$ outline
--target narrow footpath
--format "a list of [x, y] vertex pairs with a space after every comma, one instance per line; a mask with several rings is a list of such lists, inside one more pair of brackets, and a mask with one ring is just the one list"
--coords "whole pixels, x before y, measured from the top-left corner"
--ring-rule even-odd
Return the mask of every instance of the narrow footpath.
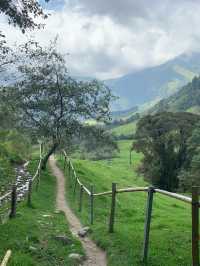
[[57, 197], [56, 201], [57, 203], [57, 209], [63, 211], [70, 226], [70, 227], [72, 234], [77, 236], [81, 242], [86, 253], [87, 258], [86, 259], [83, 264], [85, 266], [105, 266], [107, 265], [106, 260], [106, 253], [102, 250], [96, 246], [96, 245], [92, 240], [87, 237], [82, 238], [78, 236], [78, 232], [82, 227], [82, 226], [79, 220], [74, 214], [70, 208], [66, 198], [65, 195], [65, 178], [63, 172], [57, 167], [56, 162], [54, 156], [51, 156], [49, 163], [53, 174], [56, 177], [57, 181]]

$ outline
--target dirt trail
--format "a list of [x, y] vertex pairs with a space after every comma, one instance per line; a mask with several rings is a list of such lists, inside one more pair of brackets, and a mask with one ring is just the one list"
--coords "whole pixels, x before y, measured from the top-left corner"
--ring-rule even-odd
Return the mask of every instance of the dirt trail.
[[[65, 214], [67, 220], [68, 220], [72, 234], [77, 236], [78, 238], [78, 232], [82, 227], [81, 223], [71, 210], [65, 196], [65, 178], [62, 171], [57, 167], [55, 159], [52, 155], [49, 163], [52, 171], [57, 180], [57, 206], [58, 210], [62, 210]], [[96, 245], [92, 240], [87, 237], [81, 238], [79, 237], [80, 240], [86, 253], [87, 258], [86, 259], [83, 264], [85, 266], [105, 266], [107, 265], [106, 260], [106, 253], [96, 246]]]

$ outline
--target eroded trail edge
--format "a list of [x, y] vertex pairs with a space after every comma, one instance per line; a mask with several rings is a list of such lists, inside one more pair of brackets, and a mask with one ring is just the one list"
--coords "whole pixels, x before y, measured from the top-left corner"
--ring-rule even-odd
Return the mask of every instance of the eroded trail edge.
[[56, 177], [57, 181], [57, 198], [56, 196], [57, 209], [62, 211], [64, 212], [70, 226], [70, 228], [72, 232], [72, 234], [77, 236], [81, 242], [86, 253], [87, 258], [86, 259], [83, 264], [85, 266], [105, 266], [107, 265], [106, 260], [106, 253], [98, 247], [96, 245], [89, 237], [80, 238], [77, 233], [82, 227], [82, 226], [79, 220], [74, 214], [70, 208], [66, 198], [65, 195], [65, 178], [63, 172], [57, 167], [56, 162], [54, 156], [51, 156], [49, 161], [50, 167], [54, 176]]

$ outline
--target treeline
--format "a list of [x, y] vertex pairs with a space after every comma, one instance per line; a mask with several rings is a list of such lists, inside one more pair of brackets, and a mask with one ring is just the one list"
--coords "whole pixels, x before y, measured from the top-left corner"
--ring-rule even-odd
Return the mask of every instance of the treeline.
[[[106, 124], [106, 129], [109, 130], [119, 126], [127, 125], [126, 124], [138, 121], [140, 118], [140, 114], [138, 113], [135, 114], [133, 114], [133, 115], [126, 119], [118, 119], [114, 120], [110, 123], [107, 126]], [[134, 133], [133, 132], [129, 134], [121, 134], [115, 135], [114, 133], [113, 137], [116, 141], [123, 140], [132, 140], [134, 136]]]
[[111, 122], [108, 126], [108, 128], [113, 128], [118, 126], [125, 125], [125, 124], [137, 121], [140, 117], [140, 115], [141, 114], [137, 113], [132, 115], [128, 118], [124, 119], [116, 119]]

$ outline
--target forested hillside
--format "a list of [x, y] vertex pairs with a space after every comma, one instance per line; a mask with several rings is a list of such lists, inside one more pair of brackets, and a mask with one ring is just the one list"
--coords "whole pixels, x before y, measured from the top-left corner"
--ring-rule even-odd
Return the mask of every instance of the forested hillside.
[[191, 82], [181, 88], [179, 91], [168, 98], [162, 100], [151, 109], [150, 108], [150, 112], [155, 112], [164, 111], [170, 111], [174, 112], [183, 111], [196, 113], [200, 113], [200, 77], [195, 77]]

